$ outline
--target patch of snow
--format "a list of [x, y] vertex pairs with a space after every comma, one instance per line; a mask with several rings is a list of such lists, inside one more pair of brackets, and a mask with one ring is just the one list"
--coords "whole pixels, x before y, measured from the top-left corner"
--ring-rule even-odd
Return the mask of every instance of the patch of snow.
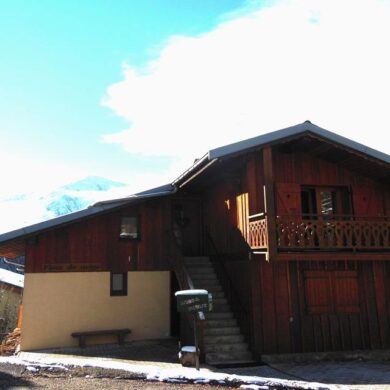
[[208, 379], [197, 379], [199, 380], [195, 380], [194, 383], [195, 384], [206, 384], [210, 383], [210, 380]]
[[102, 358], [67, 357], [47, 355], [40, 353], [31, 353], [21, 352], [18, 356], [4, 357], [0, 357], [0, 363], [6, 363], [37, 367], [53, 367], [66, 370], [70, 367], [91, 367], [114, 370], [120, 370], [143, 376], [148, 380], [168, 382], [182, 381], [192, 383], [199, 381], [206, 383], [218, 383], [230, 386], [249, 385], [276, 387], [286, 387], [300, 389], [322, 390], [326, 389], [339, 390], [347, 387], [341, 387], [333, 385], [327, 385], [319, 383], [253, 376], [233, 375], [221, 372], [212, 372], [206, 368], [202, 368], [198, 371], [192, 368], [178, 366], [177, 368], [164, 368], [156, 366], [134, 364]]
[[208, 291], [203, 289], [192, 289], [190, 290], [183, 290], [175, 292], [175, 296], [180, 296], [185, 295], [183, 296], [196, 295], [208, 295]]
[[176, 383], [183, 384], [181, 383], [186, 383], [188, 382], [184, 379], [173, 379], [169, 378], [164, 382], [172, 383]]
[[24, 275], [10, 271], [0, 268], [0, 282], [6, 283], [10, 285], [16, 286], [22, 288], [24, 287]]
[[194, 353], [196, 352], [196, 347], [194, 346], [184, 346], [181, 348], [181, 352], [185, 352]]
[[240, 386], [240, 389], [251, 390], [268, 390], [269, 388], [269, 386], [250, 385], [245, 384]]
[[31, 372], [38, 372], [39, 370], [39, 369], [33, 366], [27, 366], [26, 369], [27, 370]]

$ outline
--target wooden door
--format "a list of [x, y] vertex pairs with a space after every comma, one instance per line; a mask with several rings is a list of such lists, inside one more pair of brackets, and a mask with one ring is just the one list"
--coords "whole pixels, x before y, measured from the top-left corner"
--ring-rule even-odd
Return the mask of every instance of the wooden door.
[[194, 199], [181, 199], [174, 202], [172, 211], [173, 213], [173, 225], [174, 233], [184, 255], [189, 256], [195, 256], [201, 254], [202, 250], [201, 210], [201, 205], [200, 200]]
[[364, 298], [365, 291], [362, 286], [362, 274], [356, 264], [350, 264], [351, 269], [347, 268], [342, 269], [341, 264], [337, 267], [329, 262], [326, 267], [316, 267], [313, 262], [311, 267], [305, 268], [310, 264], [301, 265], [300, 277], [301, 281], [301, 287], [300, 291], [301, 299], [300, 309], [301, 313], [301, 330], [302, 350], [308, 352], [318, 351], [316, 352], [360, 349], [367, 347], [367, 331], [366, 326], [367, 316]]

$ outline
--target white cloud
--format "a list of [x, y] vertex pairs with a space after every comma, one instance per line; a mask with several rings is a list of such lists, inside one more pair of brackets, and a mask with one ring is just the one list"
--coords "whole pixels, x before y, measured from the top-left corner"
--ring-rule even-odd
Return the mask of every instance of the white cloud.
[[212, 31], [196, 37], [173, 36], [162, 49], [159, 57], [140, 71], [128, 65], [123, 67], [124, 79], [108, 88], [104, 103], [118, 115], [128, 120], [130, 127], [120, 133], [105, 135], [104, 142], [121, 144], [131, 153], [174, 156], [178, 158], [177, 168], [189, 163], [211, 148], [302, 122], [307, 119], [321, 126], [383, 151], [390, 153], [390, 117], [389, 112], [390, 84], [388, 38], [390, 34], [390, 2], [375, 0], [345, 0], [341, 1], [321, 0], [280, 1], [269, 7], [250, 11], [225, 21]]
[[29, 193], [35, 191], [47, 191], [70, 182], [78, 180], [87, 175], [87, 172], [80, 167], [76, 166], [71, 166], [71, 164], [59, 161], [50, 161], [44, 158], [32, 154], [30, 155], [13, 150], [9, 152], [6, 148], [1, 151], [1, 164], [4, 169], [0, 169], [0, 178], [2, 185], [0, 196], [0, 201], [16, 194], [25, 193]]

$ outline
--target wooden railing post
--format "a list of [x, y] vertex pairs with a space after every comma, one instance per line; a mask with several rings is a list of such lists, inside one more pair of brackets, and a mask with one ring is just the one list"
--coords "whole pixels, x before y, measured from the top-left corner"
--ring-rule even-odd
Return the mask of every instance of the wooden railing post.
[[276, 258], [277, 250], [276, 218], [275, 188], [274, 181], [274, 172], [273, 165], [272, 148], [269, 146], [263, 149], [263, 156], [264, 178], [264, 195], [265, 209], [267, 217], [267, 227], [268, 245], [266, 257], [266, 260], [269, 261]]

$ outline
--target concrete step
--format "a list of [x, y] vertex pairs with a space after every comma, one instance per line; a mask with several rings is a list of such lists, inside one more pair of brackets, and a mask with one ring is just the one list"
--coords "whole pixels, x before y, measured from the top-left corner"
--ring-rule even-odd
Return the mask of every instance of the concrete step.
[[204, 273], [206, 274], [193, 273], [189, 272], [189, 274], [194, 282], [195, 284], [198, 280], [200, 282], [204, 282], [208, 283], [209, 281], [214, 283], [218, 283], [219, 285], [219, 282], [215, 273]]
[[229, 327], [225, 326], [226, 327], [209, 327], [205, 328], [204, 333], [205, 336], [211, 336], [230, 335], [240, 335], [240, 328], [237, 326], [233, 326]]
[[213, 295], [213, 304], [218, 305], [224, 305], [228, 304], [228, 302], [226, 298], [224, 297], [222, 298], [218, 297], [214, 297]]
[[254, 362], [250, 351], [237, 351], [235, 352], [221, 352], [207, 353], [206, 358], [206, 363], [212, 365], [217, 365], [229, 362], [228, 364], [230, 364], [230, 362], [249, 362], [253, 363]]
[[184, 260], [186, 264], [211, 264], [209, 257], [204, 256], [200, 256], [198, 257], [184, 257]]
[[248, 350], [248, 344], [244, 342], [239, 342], [241, 343], [234, 343], [228, 344], [229, 343], [219, 344], [221, 343], [214, 344], [205, 344], [205, 347], [204, 345], [206, 355], [206, 357], [208, 353], [224, 353], [247, 352]]
[[208, 285], [202, 288], [200, 284], [194, 284], [196, 289], [204, 289], [206, 290], [214, 296], [214, 293], [223, 293], [223, 290], [221, 286], [219, 285]]
[[190, 261], [185, 261], [186, 268], [187, 267], [193, 269], [197, 269], [214, 270], [213, 264], [210, 261], [209, 263], [205, 262], [197, 263], [198, 262], [193, 262], [189, 260]]
[[230, 305], [228, 304], [217, 304], [213, 303], [212, 310], [214, 312], [226, 312], [230, 311]]
[[189, 274], [192, 275], [200, 275], [198, 276], [207, 275], [216, 275], [213, 268], [209, 267], [205, 268], [191, 267], [193, 266], [186, 266], [186, 268]]
[[219, 287], [220, 289], [220, 291], [222, 291], [222, 287], [217, 279], [211, 280], [213, 279], [196, 279], [195, 281], [194, 279], [194, 284], [201, 286], [203, 287], [201, 288], [209, 288], [211, 289], [215, 287]]
[[195, 289], [202, 289], [207, 290], [207, 292], [212, 294], [213, 295], [214, 293], [223, 292], [223, 290], [221, 286], [217, 285], [212, 286], [210, 285], [198, 284], [194, 283]]
[[234, 318], [233, 313], [230, 311], [226, 311], [228, 312], [205, 312], [206, 322], [209, 320], [217, 320], [232, 319]]
[[212, 344], [226, 344], [239, 343], [244, 341], [244, 336], [240, 334], [234, 334], [232, 335], [205, 335], [204, 338], [204, 343], [205, 345]]
[[204, 272], [210, 273], [214, 273], [214, 269], [211, 265], [199, 264], [195, 265], [191, 264], [188, 265], [186, 264], [187, 269], [191, 272], [206, 273]]
[[210, 292], [210, 291], [208, 292], [212, 294], [212, 296], [213, 300], [218, 299], [225, 299], [225, 295], [223, 291], [215, 292]]
[[226, 319], [216, 319], [210, 320], [212, 319], [206, 319], [205, 324], [205, 329], [210, 328], [217, 328], [232, 327], [237, 326], [237, 320], [233, 318], [228, 318]]

